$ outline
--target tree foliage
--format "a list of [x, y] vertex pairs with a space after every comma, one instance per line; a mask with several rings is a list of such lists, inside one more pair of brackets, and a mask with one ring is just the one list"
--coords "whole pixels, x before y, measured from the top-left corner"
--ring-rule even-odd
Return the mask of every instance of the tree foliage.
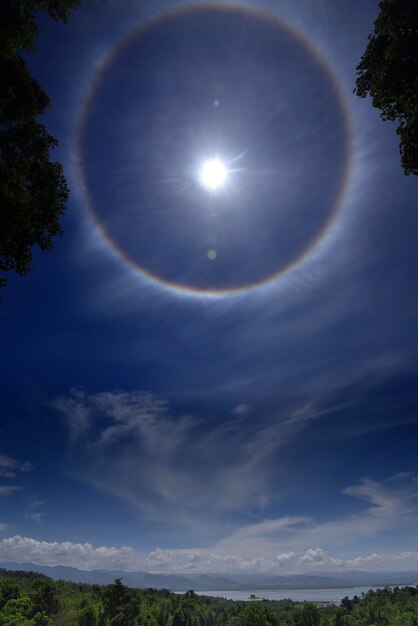
[[379, 4], [380, 12], [374, 24], [374, 32], [370, 35], [366, 50], [357, 68], [358, 73], [355, 92], [361, 97], [371, 95], [373, 105], [381, 110], [382, 120], [398, 121], [397, 133], [400, 138], [400, 147], [401, 163], [405, 173], [418, 175], [418, 2], [411, 0], [382, 0]]
[[[50, 150], [58, 144], [38, 119], [52, 103], [37, 80], [32, 76], [22, 52], [34, 49], [39, 29], [36, 19], [39, 10], [44, 10], [52, 19], [66, 21], [72, 8], [79, 7], [83, 0], [1, 0], [0, 5], [0, 272], [13, 270], [20, 274], [26, 274], [30, 268], [33, 246], [37, 245], [43, 250], [52, 249], [53, 237], [61, 233], [60, 221], [68, 195], [68, 188], [63, 175], [62, 166], [50, 159]], [[6, 283], [5, 277], [0, 275], [0, 287]]]
[[189, 593], [177, 594], [164, 590], [127, 588], [119, 578], [113, 584], [105, 586], [50, 581], [46, 576], [25, 572], [9, 572], [0, 569], [0, 626], [418, 626], [418, 587], [387, 588], [344, 599], [340, 605], [304, 603], [287, 600], [242, 602], [207, 597]]

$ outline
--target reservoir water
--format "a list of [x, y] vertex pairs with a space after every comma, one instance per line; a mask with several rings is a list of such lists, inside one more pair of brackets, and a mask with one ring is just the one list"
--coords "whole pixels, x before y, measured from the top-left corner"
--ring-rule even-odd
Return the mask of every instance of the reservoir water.
[[227, 599], [239, 601], [249, 601], [252, 594], [258, 599], [277, 600], [290, 599], [294, 601], [329, 602], [338, 603], [346, 596], [351, 597], [365, 593], [372, 587], [366, 586], [364, 587], [354, 587], [334, 589], [302, 589], [264, 590], [228, 591], [219, 590], [203, 591], [196, 591], [196, 594], [213, 597], [221, 597]]

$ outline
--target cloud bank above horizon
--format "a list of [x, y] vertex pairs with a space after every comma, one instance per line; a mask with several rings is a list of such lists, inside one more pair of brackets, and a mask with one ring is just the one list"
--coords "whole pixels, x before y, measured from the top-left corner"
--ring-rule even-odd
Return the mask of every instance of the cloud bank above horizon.
[[240, 556], [219, 554], [208, 550], [163, 550], [157, 548], [146, 555], [128, 545], [119, 548], [106, 546], [95, 547], [89, 543], [53, 542], [40, 541], [35, 539], [17, 535], [0, 540], [0, 561], [21, 564], [33, 563], [37, 565], [70, 567], [88, 571], [96, 569], [132, 571], [148, 571], [152, 573], [182, 573], [186, 574], [199, 573], [226, 574], [272, 574], [283, 575], [293, 573], [308, 573], [314, 571], [342, 571], [354, 569], [366, 571], [400, 571], [418, 569], [418, 552], [409, 551], [397, 554], [374, 553], [349, 559], [341, 559], [332, 556], [320, 548], [312, 548], [300, 553], [291, 552], [279, 553], [271, 558], [246, 559]]

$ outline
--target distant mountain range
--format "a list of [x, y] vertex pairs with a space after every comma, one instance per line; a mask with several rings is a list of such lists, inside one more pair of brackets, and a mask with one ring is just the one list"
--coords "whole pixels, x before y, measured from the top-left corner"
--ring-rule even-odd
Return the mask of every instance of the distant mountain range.
[[418, 585], [418, 571], [392, 572], [373, 572], [355, 571], [318, 573], [295, 575], [266, 577], [261, 575], [233, 575], [226, 577], [220, 575], [206, 574], [189, 575], [185, 574], [154, 574], [140, 571], [130, 572], [119, 570], [97, 570], [87, 571], [69, 567], [59, 566], [43, 566], [30, 563], [16, 563], [6, 562], [0, 564], [1, 568], [12, 570], [21, 570], [37, 572], [48, 576], [53, 579], [87, 583], [106, 584], [112, 583], [116, 578], [121, 578], [124, 584], [131, 587], [152, 588], [158, 589], [165, 588], [174, 591], [185, 591], [191, 589], [198, 591], [244, 591], [296, 589], [334, 589], [359, 586], [410, 585]]

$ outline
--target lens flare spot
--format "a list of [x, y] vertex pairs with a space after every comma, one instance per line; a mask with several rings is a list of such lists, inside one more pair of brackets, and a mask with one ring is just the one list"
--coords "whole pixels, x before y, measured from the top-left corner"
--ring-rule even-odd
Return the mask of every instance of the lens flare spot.
[[227, 179], [228, 170], [225, 164], [220, 160], [215, 158], [205, 161], [203, 164], [200, 171], [199, 179], [202, 186], [211, 191], [215, 191], [223, 187]]
[[208, 255], [209, 260], [213, 260], [216, 259], [217, 255], [216, 251], [214, 250], [209, 250], [207, 255]]

